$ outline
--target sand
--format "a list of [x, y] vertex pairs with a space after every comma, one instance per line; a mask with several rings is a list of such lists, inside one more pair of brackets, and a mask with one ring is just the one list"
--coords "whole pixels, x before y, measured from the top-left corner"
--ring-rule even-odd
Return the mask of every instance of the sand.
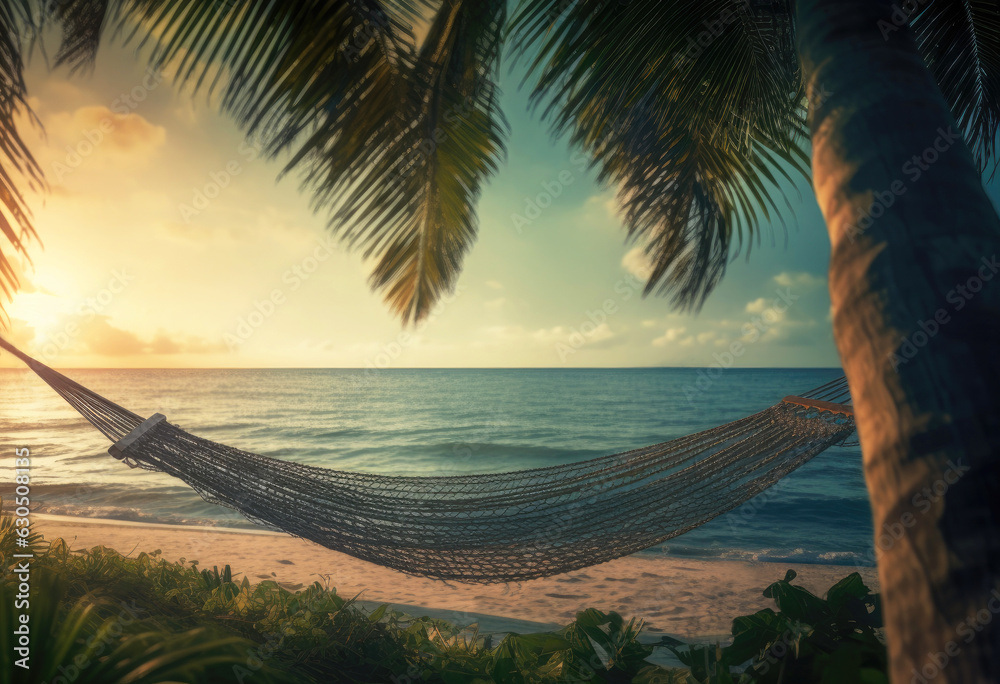
[[705, 561], [659, 555], [627, 557], [567, 574], [510, 585], [462, 585], [414, 577], [352, 558], [304, 540], [275, 532], [174, 526], [36, 515], [33, 526], [50, 540], [62, 536], [74, 551], [102, 545], [126, 554], [159, 549], [166, 560], [198, 560], [201, 568], [230, 565], [234, 572], [243, 573], [253, 582], [271, 578], [292, 591], [318, 580], [336, 588], [340, 595], [377, 603], [388, 603], [412, 615], [433, 615], [463, 625], [478, 622], [484, 631], [532, 631], [566, 624], [581, 610], [590, 607], [645, 619], [648, 631], [689, 639], [723, 638], [730, 633], [732, 618], [774, 605], [761, 591], [791, 568], [799, 574], [796, 582], [821, 595], [837, 580], [857, 569], [871, 588], [878, 588], [875, 568], [734, 561]]

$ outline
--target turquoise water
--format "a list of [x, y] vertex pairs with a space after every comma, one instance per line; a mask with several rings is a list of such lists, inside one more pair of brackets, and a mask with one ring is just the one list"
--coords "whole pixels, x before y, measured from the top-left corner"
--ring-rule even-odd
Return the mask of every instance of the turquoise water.
[[[734, 420], [773, 404], [786, 395], [804, 392], [841, 374], [833, 369], [730, 369], [712, 376], [699, 369], [488, 369], [268, 370], [77, 370], [66, 375], [141, 415], [163, 412], [170, 421], [201, 436], [268, 456], [339, 469], [389, 474], [436, 475], [502, 471], [566, 463], [664, 441]], [[15, 448], [31, 449], [33, 492], [38, 512], [169, 523], [252, 526], [233, 511], [206, 503], [184, 485], [164, 474], [130, 469], [107, 455], [108, 443], [29, 370], [0, 370], [0, 435], [12, 468]], [[754, 500], [700, 528], [643, 553], [861, 565], [871, 558], [871, 520], [858, 447], [833, 447]], [[0, 482], [0, 496], [9, 497], [14, 483]]]

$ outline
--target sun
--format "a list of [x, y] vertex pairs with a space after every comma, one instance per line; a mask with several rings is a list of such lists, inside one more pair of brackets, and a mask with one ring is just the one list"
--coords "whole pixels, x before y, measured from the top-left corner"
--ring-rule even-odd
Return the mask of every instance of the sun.
[[47, 336], [53, 333], [68, 316], [66, 304], [61, 298], [36, 291], [28, 293], [22, 292], [16, 294], [7, 308], [10, 319], [32, 328], [37, 336]]

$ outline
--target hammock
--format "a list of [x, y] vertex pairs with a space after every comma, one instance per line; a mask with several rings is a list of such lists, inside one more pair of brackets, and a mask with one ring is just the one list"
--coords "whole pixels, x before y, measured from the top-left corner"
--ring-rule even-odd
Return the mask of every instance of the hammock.
[[799, 397], [791, 396], [758, 413], [700, 433], [627, 452], [564, 465], [493, 474], [439, 477], [384, 476], [321, 468], [261, 456], [191, 435], [157, 415], [145, 420], [26, 355], [0, 338], [0, 346], [21, 359], [114, 444], [108, 452], [130, 466], [164, 472], [183, 480], [209, 502], [233, 508], [252, 521], [287, 532], [361, 559], [416, 575], [472, 583], [494, 583], [527, 580], [580, 569], [637, 552], [692, 529], [744, 503], [831, 445], [844, 442], [854, 431], [854, 415], [845, 378], [837, 379]]

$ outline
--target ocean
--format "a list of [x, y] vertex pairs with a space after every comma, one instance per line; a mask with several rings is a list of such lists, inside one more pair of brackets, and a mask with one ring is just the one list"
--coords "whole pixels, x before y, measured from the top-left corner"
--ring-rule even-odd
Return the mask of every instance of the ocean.
[[[141, 416], [161, 412], [172, 422], [195, 434], [268, 456], [336, 469], [398, 475], [444, 475], [506, 471], [567, 463], [665, 441], [731, 421], [770, 406], [789, 394], [800, 394], [840, 375], [839, 369], [634, 369], [410, 369], [70, 370], [65, 374]], [[254, 526], [232, 510], [206, 503], [184, 484], [164, 474], [129, 468], [107, 455], [108, 442], [29, 370], [0, 368], [0, 459], [7, 459], [9, 482], [0, 481], [0, 495], [9, 500], [13, 490], [14, 449], [29, 448], [30, 454], [34, 512], [136, 521], [240, 527]], [[858, 447], [830, 448], [758, 497], [702, 526], [641, 553], [701, 558], [872, 566], [872, 523]]]

